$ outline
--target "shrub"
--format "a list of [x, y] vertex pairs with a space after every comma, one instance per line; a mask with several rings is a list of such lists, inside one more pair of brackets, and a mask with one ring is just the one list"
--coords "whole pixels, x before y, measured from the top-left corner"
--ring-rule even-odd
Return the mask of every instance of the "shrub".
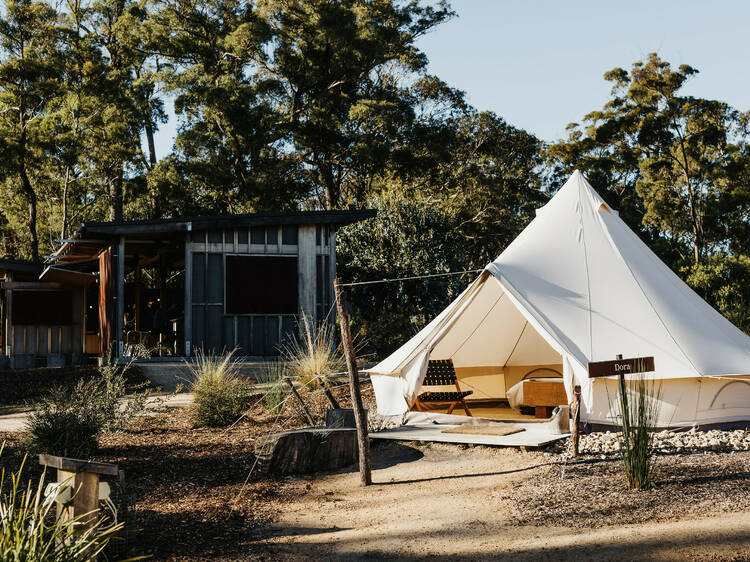
[[52, 515], [55, 504], [54, 495], [44, 495], [45, 477], [41, 476], [37, 484], [25, 490], [20, 490], [21, 474], [24, 466], [23, 462], [18, 471], [9, 475], [10, 482], [7, 486], [5, 468], [0, 468], [0, 560], [18, 562], [50, 562], [67, 561], [71, 562], [95, 560], [105, 547], [113, 535], [122, 529], [122, 523], [100, 531], [95, 527], [79, 534], [74, 532], [76, 524], [80, 522], [80, 518], [65, 522], [55, 520]]
[[99, 392], [99, 383], [95, 378], [87, 381], [80, 381], [72, 387], [55, 387], [39, 403], [35, 411], [31, 413], [27, 423], [27, 429], [30, 435], [29, 447], [31, 451], [69, 457], [87, 457], [97, 449], [97, 436], [102, 429], [102, 418], [95, 405], [95, 397]]
[[[99, 366], [99, 375], [85, 380], [80, 380], [74, 385], [54, 387], [39, 403], [27, 422], [27, 428], [30, 434], [29, 448], [35, 452], [42, 452], [60, 456], [87, 457], [97, 449], [97, 436], [104, 431], [113, 431], [122, 429], [145, 410], [148, 391], [140, 392], [144, 385], [128, 386], [126, 374], [132, 363], [119, 364], [110, 357], [105, 365]], [[121, 400], [134, 390], [124, 406]]]
[[267, 406], [272, 413], [276, 413], [280, 411], [287, 396], [289, 389], [287, 385], [284, 381], [284, 377], [288, 375], [288, 366], [282, 361], [265, 363], [262, 368], [256, 375], [257, 381], [265, 387], [263, 391], [263, 397]]
[[192, 411], [192, 421], [196, 427], [224, 427], [233, 423], [248, 409], [252, 392], [252, 387], [250, 383], [240, 377], [238, 369], [231, 361], [233, 352], [225, 353], [221, 355], [205, 354], [199, 351], [190, 367], [192, 377], [191, 390], [194, 395], [194, 403]]
[[282, 358], [287, 365], [291, 375], [298, 377], [303, 384], [308, 384], [313, 388], [317, 386], [315, 375], [323, 376], [345, 370], [346, 366], [345, 360], [340, 351], [335, 345], [335, 326], [327, 322], [316, 323], [311, 320], [303, 313], [300, 318], [298, 337], [283, 347], [282, 352]]
[[660, 411], [661, 388], [641, 374], [634, 379], [618, 386], [616, 409], [620, 421], [619, 452], [629, 487], [636, 489], [644, 489], [652, 487], [653, 465], [653, 434]]

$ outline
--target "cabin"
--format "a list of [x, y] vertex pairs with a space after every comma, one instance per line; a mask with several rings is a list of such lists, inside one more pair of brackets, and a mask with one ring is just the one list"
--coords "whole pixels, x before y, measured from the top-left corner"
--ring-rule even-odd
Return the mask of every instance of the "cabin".
[[208, 352], [236, 349], [237, 355], [252, 361], [278, 357], [281, 346], [297, 331], [297, 319], [302, 313], [315, 322], [333, 320], [333, 282], [336, 272], [336, 231], [342, 226], [376, 216], [373, 210], [343, 210], [247, 214], [131, 221], [85, 223], [48, 258], [44, 266], [0, 259], [3, 361], [11, 367], [24, 368], [75, 364], [98, 358], [128, 357], [144, 351], [163, 357], [189, 357], [199, 349]]

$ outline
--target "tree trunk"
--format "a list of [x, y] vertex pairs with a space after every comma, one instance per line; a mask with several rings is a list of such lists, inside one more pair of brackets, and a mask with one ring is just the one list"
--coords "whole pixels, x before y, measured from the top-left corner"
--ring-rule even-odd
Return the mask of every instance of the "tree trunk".
[[123, 180], [122, 165], [119, 165], [119, 172], [116, 177], [110, 178], [109, 185], [109, 221], [122, 221], [123, 217]]
[[39, 246], [37, 234], [37, 196], [28, 176], [26, 165], [26, 132], [23, 111], [21, 109], [20, 120], [21, 133], [19, 138], [20, 150], [20, 168], [19, 172], [22, 185], [22, 190], [26, 198], [28, 205], [28, 225], [30, 236], [32, 259], [35, 263], [39, 263]]
[[[150, 113], [147, 112], [145, 122], [145, 130], [149, 154], [149, 159], [150, 169], [153, 169], [157, 162], [155, 147], [153, 123], [152, 122]], [[152, 218], [161, 218], [161, 210], [159, 192], [154, 188], [151, 192], [152, 204]]]
[[39, 263], [39, 247], [37, 233], [37, 196], [32, 186], [26, 171], [25, 162], [22, 162], [20, 172], [23, 189], [25, 195], [28, 203], [28, 224], [30, 235], [32, 259], [35, 263]]
[[70, 167], [66, 167], [62, 198], [62, 214], [61, 239], [65, 239], [66, 237], [68, 226], [68, 216], [67, 207], [68, 191], [70, 180]]
[[370, 448], [366, 413], [363, 405], [359, 381], [359, 376], [352, 341], [347, 306], [346, 295], [340, 285], [340, 281], [337, 277], [334, 281], [334, 288], [339, 319], [342, 341], [349, 379], [350, 392], [356, 424], [361, 486], [367, 486], [372, 485]]

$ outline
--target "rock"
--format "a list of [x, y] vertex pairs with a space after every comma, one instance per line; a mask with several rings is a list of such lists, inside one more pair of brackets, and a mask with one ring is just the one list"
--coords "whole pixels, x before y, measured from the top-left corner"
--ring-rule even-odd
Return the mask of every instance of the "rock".
[[269, 435], [256, 440], [255, 453], [258, 458], [258, 471], [263, 474], [280, 476], [294, 474], [306, 474], [334, 470], [354, 464], [358, 457], [357, 435], [356, 429], [346, 428], [304, 428]]

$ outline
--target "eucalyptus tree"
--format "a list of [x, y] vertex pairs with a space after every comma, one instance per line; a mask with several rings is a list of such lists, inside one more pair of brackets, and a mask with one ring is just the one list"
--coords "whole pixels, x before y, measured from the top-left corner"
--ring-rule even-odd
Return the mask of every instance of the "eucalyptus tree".
[[329, 208], [336, 208], [363, 198], [369, 184], [400, 154], [409, 159], [405, 138], [415, 117], [415, 108], [408, 84], [424, 74], [428, 59], [416, 46], [417, 39], [454, 15], [445, 2], [425, 6], [418, 0], [399, 2], [392, 0], [259, 0], [259, 11], [271, 34], [268, 55], [258, 60], [259, 72], [277, 86], [274, 107], [280, 115], [288, 144], [288, 157], [295, 160], [317, 203]]
[[266, 48], [271, 36], [269, 28], [257, 12], [253, 3], [239, 0], [158, 0], [151, 5], [150, 31], [154, 52], [164, 60], [161, 74], [168, 92], [174, 96], [176, 112], [181, 122], [173, 155], [158, 168], [153, 181], [158, 183], [170, 178], [184, 177], [190, 193], [184, 193], [182, 207], [194, 206], [207, 212], [237, 212], [248, 210], [297, 208], [303, 189], [298, 180], [294, 163], [281, 157], [282, 135], [273, 102], [279, 87], [277, 81], [260, 76], [258, 70], [267, 58]]
[[671, 262], [698, 264], [708, 256], [726, 249], [730, 237], [725, 228], [727, 212], [735, 208], [733, 193], [737, 186], [738, 174], [747, 157], [741, 146], [747, 137], [742, 127], [742, 115], [726, 103], [682, 94], [682, 88], [698, 71], [686, 64], [674, 69], [654, 53], [645, 61], [636, 62], [629, 72], [621, 68], [610, 70], [604, 77], [613, 84], [611, 98], [602, 109], [586, 115], [583, 126], [571, 125], [569, 139], [550, 147], [550, 156], [567, 173], [573, 167], [582, 168], [595, 182], [613, 185], [614, 204], [622, 208], [624, 218], [648, 237], [663, 241], [662, 255], [671, 255]]
[[[0, 20], [0, 146], [2, 153], [0, 160], [0, 178], [9, 190], [3, 204], [3, 211], [11, 226], [16, 218], [13, 206], [14, 199], [20, 195], [26, 204], [25, 222], [26, 234], [21, 236], [19, 247], [10, 249], [22, 254], [29, 254], [34, 261], [40, 261], [38, 229], [39, 192], [44, 188], [47, 150], [52, 140], [46, 121], [46, 109], [48, 102], [60, 93], [61, 61], [56, 11], [46, 3], [29, 0], [11, 0], [6, 3], [6, 9]], [[28, 247], [22, 242], [28, 238]]]

